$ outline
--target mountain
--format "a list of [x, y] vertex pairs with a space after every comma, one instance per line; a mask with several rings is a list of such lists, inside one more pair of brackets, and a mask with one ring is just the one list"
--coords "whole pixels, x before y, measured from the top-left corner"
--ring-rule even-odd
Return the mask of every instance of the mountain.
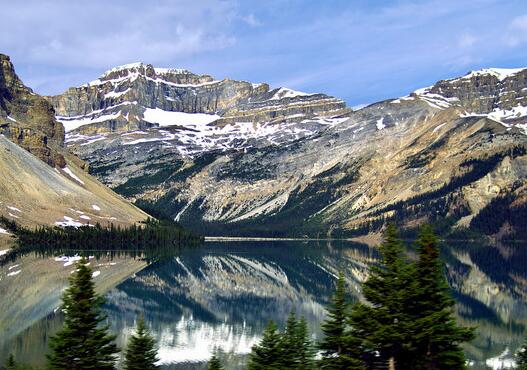
[[0, 174], [0, 214], [27, 226], [42, 224], [57, 225], [76, 225], [101, 223], [106, 225], [110, 222], [126, 225], [145, 219], [147, 215], [108, 188], [86, 172], [88, 165], [68, 151], [64, 144], [64, 126], [55, 119], [55, 111], [49, 102], [24, 85], [15, 72], [13, 65], [8, 56], [0, 54]]
[[401, 98], [386, 100], [352, 112], [341, 100], [321, 94], [307, 94], [284, 88], [270, 89], [268, 85], [217, 79], [183, 70], [155, 68], [151, 65], [133, 64], [109, 70], [97, 80], [48, 99], [56, 109], [57, 119], [66, 125], [66, 145], [89, 164], [92, 174], [131, 200], [165, 212], [184, 224], [208, 234], [252, 235], [345, 236], [375, 232], [387, 221], [396, 220], [403, 226], [412, 227], [425, 221], [436, 222], [441, 229], [467, 227], [491, 235], [522, 234], [525, 227], [512, 216], [525, 213], [527, 166], [526, 148], [527, 112], [527, 69], [488, 69], [471, 72], [462, 77], [442, 81]]

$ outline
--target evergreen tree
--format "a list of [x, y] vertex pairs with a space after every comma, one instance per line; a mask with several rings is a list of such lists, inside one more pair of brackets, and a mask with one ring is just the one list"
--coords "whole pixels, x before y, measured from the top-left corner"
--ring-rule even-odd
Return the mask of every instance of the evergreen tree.
[[143, 316], [141, 315], [137, 322], [135, 334], [131, 336], [125, 354], [125, 362], [124, 366], [125, 370], [149, 370], [160, 369], [155, 363], [158, 361], [157, 355], [157, 351], [155, 347], [155, 342], [146, 327]]
[[299, 351], [297, 355], [297, 369], [302, 369], [309, 370], [314, 369], [314, 363], [316, 351], [310, 338], [309, 331], [307, 327], [307, 321], [302, 316], [299, 322], [298, 322], [295, 335], [298, 345]]
[[327, 309], [328, 313], [326, 320], [322, 324], [322, 329], [324, 336], [318, 347], [321, 351], [322, 358], [320, 364], [322, 369], [329, 369], [333, 370], [346, 369], [361, 369], [360, 363], [356, 358], [355, 353], [354, 343], [351, 343], [346, 331], [347, 327], [348, 308], [349, 304], [346, 298], [345, 279], [343, 274], [339, 273], [336, 286], [336, 290], [331, 298]]
[[260, 343], [252, 348], [249, 358], [248, 370], [278, 370], [282, 369], [282, 346], [281, 348], [282, 340], [281, 336], [277, 329], [276, 324], [271, 320], [263, 334], [263, 337]]
[[7, 370], [15, 370], [17, 369], [17, 365], [15, 361], [14, 356], [11, 354], [9, 354], [9, 356], [5, 365], [4, 369]]
[[104, 302], [102, 297], [95, 293], [91, 270], [87, 265], [87, 261], [84, 257], [77, 265], [77, 270], [70, 278], [70, 285], [63, 295], [62, 309], [65, 316], [63, 328], [51, 340], [50, 347], [51, 353], [47, 355], [49, 369], [109, 370], [114, 369], [118, 349], [114, 343], [115, 336], [108, 334], [108, 325], [100, 325], [107, 318], [101, 311], [101, 306]]
[[414, 357], [413, 369], [439, 370], [446, 369], [452, 370], [459, 369], [466, 369], [466, 362], [461, 345], [464, 342], [472, 340], [474, 336], [473, 329], [459, 327], [453, 317], [452, 310], [454, 302], [449, 293], [449, 289], [440, 259], [440, 252], [437, 238], [430, 226], [426, 226], [421, 229], [417, 243], [419, 258], [415, 268], [414, 278], [416, 283], [413, 300], [414, 304], [413, 309], [415, 318], [413, 339]]
[[526, 340], [522, 347], [518, 352], [516, 355], [516, 369], [519, 370], [527, 370], [527, 340]]
[[349, 336], [350, 340], [356, 346], [360, 347], [361, 357], [370, 367], [383, 366], [399, 369], [408, 369], [413, 360], [409, 344], [412, 340], [412, 334], [411, 330], [412, 318], [408, 309], [408, 305], [412, 289], [414, 289], [410, 265], [404, 260], [404, 247], [398, 236], [395, 226], [389, 225], [384, 237], [384, 242], [380, 245], [381, 259], [380, 264], [372, 267], [369, 277], [363, 285], [363, 294], [368, 304], [358, 303], [353, 307], [349, 323], [351, 328]]
[[221, 364], [221, 363], [216, 354], [215, 352], [212, 357], [208, 363], [207, 370], [224, 370], [224, 369]]
[[314, 354], [315, 356], [313, 345], [309, 337], [309, 333], [307, 328], [307, 324], [304, 318], [299, 321], [297, 321], [294, 311], [292, 311], [287, 320], [285, 330], [282, 336], [281, 343], [282, 352], [281, 367], [283, 369], [312, 369], [314, 364]]

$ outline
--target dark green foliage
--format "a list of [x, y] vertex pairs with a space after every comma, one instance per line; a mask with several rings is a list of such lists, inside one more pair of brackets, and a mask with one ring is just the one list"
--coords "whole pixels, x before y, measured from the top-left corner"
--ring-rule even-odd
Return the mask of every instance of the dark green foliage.
[[411, 289], [414, 289], [410, 265], [404, 259], [404, 247], [398, 237], [396, 227], [390, 224], [385, 235], [385, 241], [380, 247], [382, 258], [379, 266], [373, 266], [368, 280], [363, 284], [363, 293], [368, 304], [358, 303], [353, 307], [349, 322], [351, 327], [350, 338], [356, 343], [360, 343], [362, 357], [370, 367], [380, 364], [386, 365], [391, 361], [396, 363], [398, 369], [406, 369], [408, 364], [412, 360], [409, 345], [412, 340], [412, 333], [410, 329], [413, 320], [407, 311]]
[[284, 332], [280, 333], [274, 323], [270, 322], [263, 335], [261, 342], [257, 345], [253, 346], [249, 359], [248, 369], [253, 370], [257, 369], [306, 370], [314, 369], [315, 350], [309, 335], [306, 321], [302, 318], [298, 321], [293, 311], [291, 312], [287, 320]]
[[219, 359], [216, 354], [213, 354], [213, 355], [209, 362], [208, 363], [207, 370], [224, 370]]
[[249, 357], [248, 370], [278, 370], [282, 369], [281, 365], [283, 351], [280, 332], [279, 334], [276, 324], [271, 321], [264, 332], [261, 342], [253, 347]]
[[527, 240], [527, 223], [523, 220], [527, 219], [527, 204], [513, 204], [519, 198], [515, 193], [510, 192], [496, 197], [473, 218], [470, 225], [472, 229], [483, 233], [486, 235], [492, 235], [498, 233], [506, 224], [510, 229], [505, 237], [501, 240]]
[[522, 347], [518, 352], [516, 355], [516, 369], [519, 370], [527, 370], [527, 340]]
[[293, 311], [291, 312], [288, 318], [284, 332], [281, 339], [282, 354], [281, 369], [303, 369], [308, 370], [314, 368], [314, 361], [315, 351], [312, 343], [310, 339], [306, 321], [303, 317], [298, 321]]
[[332, 297], [327, 310], [328, 312], [327, 319], [321, 324], [324, 337], [318, 346], [321, 351], [322, 358], [320, 362], [321, 369], [343, 369], [361, 369], [363, 368], [356, 352], [355, 342], [347, 335], [347, 323], [349, 312], [348, 313], [349, 304], [346, 295], [346, 285], [344, 275], [340, 272], [337, 282], [335, 292]]
[[456, 323], [452, 312], [453, 300], [450, 295], [441, 261], [437, 238], [429, 225], [422, 228], [417, 244], [418, 248], [419, 258], [415, 266], [415, 286], [412, 290], [411, 304], [409, 303], [414, 322], [412, 329], [414, 339], [412, 349], [415, 359], [412, 368], [419, 369], [466, 369], [466, 362], [461, 345], [464, 342], [472, 340], [474, 336], [473, 329], [459, 327]]
[[155, 342], [146, 327], [143, 316], [140, 316], [137, 322], [135, 334], [131, 336], [125, 354], [125, 359], [124, 370], [153, 370], [160, 368], [154, 364], [158, 361], [157, 356], [157, 351], [155, 347]]
[[54, 253], [81, 250], [91, 251], [98, 250], [142, 251], [153, 255], [184, 246], [197, 245], [202, 242], [202, 238], [195, 234], [187, 231], [178, 224], [172, 221], [160, 221], [149, 219], [141, 225], [135, 225], [125, 228], [111, 224], [107, 229], [98, 224], [93, 227], [88, 226], [78, 227], [56, 227], [40, 226], [33, 230], [26, 229], [7, 219], [0, 216], [0, 224], [4, 224], [16, 235], [18, 246], [15, 251], [22, 254], [26, 251], [46, 252], [51, 249]]
[[16, 363], [13, 355], [11, 354], [10, 354], [3, 369], [8, 370], [14, 370], [18, 369], [18, 367]]
[[91, 269], [87, 266], [87, 260], [83, 258], [77, 265], [77, 269], [70, 279], [70, 286], [65, 292], [62, 299], [63, 303], [61, 307], [65, 316], [63, 328], [50, 341], [50, 352], [47, 356], [48, 362], [48, 369], [110, 370], [115, 368], [116, 355], [119, 351], [114, 342], [115, 336], [108, 334], [109, 325], [102, 325], [106, 318], [100, 308], [104, 301], [102, 297], [98, 296], [95, 292]]
[[319, 344], [319, 348], [322, 352], [323, 358], [329, 361], [337, 357], [343, 350], [345, 348], [346, 342], [344, 335], [346, 329], [346, 325], [348, 304], [346, 297], [345, 279], [342, 273], [340, 273], [337, 282], [335, 291], [331, 299], [327, 309], [328, 313], [327, 318], [322, 324], [322, 330], [324, 334], [324, 338]]

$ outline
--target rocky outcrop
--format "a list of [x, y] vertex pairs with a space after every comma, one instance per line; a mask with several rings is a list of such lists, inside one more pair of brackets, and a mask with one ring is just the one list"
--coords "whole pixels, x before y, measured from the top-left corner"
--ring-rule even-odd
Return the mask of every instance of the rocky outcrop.
[[64, 130], [62, 125], [56, 121], [53, 106], [43, 98], [35, 94], [20, 81], [8, 56], [0, 54], [0, 133], [5, 135], [13, 141], [50, 165], [64, 167], [65, 161], [60, 149], [64, 142]]
[[197, 75], [185, 70], [175, 69], [155, 68], [151, 65], [137, 63], [116, 68], [105, 73], [98, 79], [80, 87], [71, 89], [60, 95], [48, 98], [55, 108], [59, 119], [65, 126], [68, 132], [72, 131], [85, 134], [119, 132], [124, 132], [152, 127], [186, 125], [192, 118], [184, 115], [170, 115], [174, 112], [209, 115], [210, 128], [223, 128], [227, 125], [242, 124], [247, 127], [264, 122], [276, 125], [285, 122], [299, 122], [306, 119], [323, 117], [327, 118], [344, 115], [350, 111], [343, 101], [321, 94], [306, 94], [283, 88], [270, 90], [268, 84], [256, 84], [228, 79], [216, 80], [207, 75]]
[[0, 215], [32, 228], [37, 224], [76, 226], [95, 223], [128, 225], [145, 219], [147, 215], [116, 194], [91, 176], [86, 173], [87, 164], [64, 148], [64, 127], [55, 118], [55, 111], [49, 102], [26, 87], [16, 75], [12, 64], [7, 56], [0, 54], [0, 174]]
[[[310, 95], [283, 89], [269, 91], [260, 85], [238, 82], [237, 102], [229, 106], [222, 100], [223, 110], [209, 110], [209, 101], [185, 112], [169, 112], [184, 115], [181, 124], [166, 122], [160, 127], [153, 125], [140, 130], [113, 132], [91, 130], [89, 124], [67, 134], [67, 145], [91, 164], [95, 175], [125, 196], [161, 209], [186, 225], [194, 227], [207, 234], [346, 236], [378, 230], [386, 220], [398, 219], [404, 226], [414, 226], [422, 222], [448, 219], [451, 227], [470, 226], [473, 218], [497, 196], [516, 191], [527, 179], [526, 103], [524, 99], [525, 70], [484, 70], [456, 79], [441, 81], [429, 88], [418, 90], [407, 96], [374, 104], [355, 112], [348, 112], [336, 99], [318, 94]], [[199, 116], [196, 112], [216, 115], [210, 122], [188, 123]], [[199, 80], [208, 88], [234, 82]], [[137, 78], [159, 80], [155, 67], [148, 77], [138, 72]], [[117, 78], [129, 79], [130, 73], [120, 72]], [[153, 113], [146, 108], [143, 119]], [[156, 106], [161, 116], [168, 113]], [[185, 89], [203, 90], [194, 86]]]

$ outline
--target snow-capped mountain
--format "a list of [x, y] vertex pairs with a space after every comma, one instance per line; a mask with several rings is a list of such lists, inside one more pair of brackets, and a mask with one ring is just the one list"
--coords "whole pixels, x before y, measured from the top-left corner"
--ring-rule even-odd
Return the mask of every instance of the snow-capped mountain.
[[282, 88], [270, 90], [268, 85], [226, 79], [216, 80], [207, 75], [197, 75], [182, 69], [155, 68], [151, 65], [136, 63], [115, 68], [105, 73], [98, 79], [80, 87], [71, 89], [59, 96], [50, 98], [57, 112], [57, 120], [63, 123], [68, 135], [68, 143], [84, 144], [110, 136], [114, 140], [120, 140], [123, 145], [133, 145], [145, 142], [163, 142], [165, 146], [175, 148], [181, 155], [190, 156], [213, 150], [237, 150], [253, 147], [263, 140], [267, 144], [288, 142], [312, 135], [322, 128], [342, 121], [342, 116], [349, 112], [343, 101], [321, 94], [309, 94]]
[[[496, 206], [491, 201], [510, 193], [522, 200], [527, 172], [526, 141], [527, 69], [488, 69], [469, 73], [465, 76], [443, 81], [400, 98], [383, 101], [352, 112], [342, 101], [322, 94], [305, 94], [283, 88], [270, 90], [268, 85], [218, 79], [181, 70], [157, 69], [143, 63], [110, 70], [93, 83], [69, 90], [60, 96], [49, 98], [67, 129], [67, 145], [90, 164], [92, 172], [123, 195], [158, 208], [185, 224], [212, 233], [261, 235], [271, 231], [277, 235], [345, 235], [375, 231], [387, 219], [400, 219], [407, 225], [447, 217], [454, 226], [474, 226], [473, 220], [482, 209]], [[509, 203], [504, 207], [514, 207], [523, 202]]]

